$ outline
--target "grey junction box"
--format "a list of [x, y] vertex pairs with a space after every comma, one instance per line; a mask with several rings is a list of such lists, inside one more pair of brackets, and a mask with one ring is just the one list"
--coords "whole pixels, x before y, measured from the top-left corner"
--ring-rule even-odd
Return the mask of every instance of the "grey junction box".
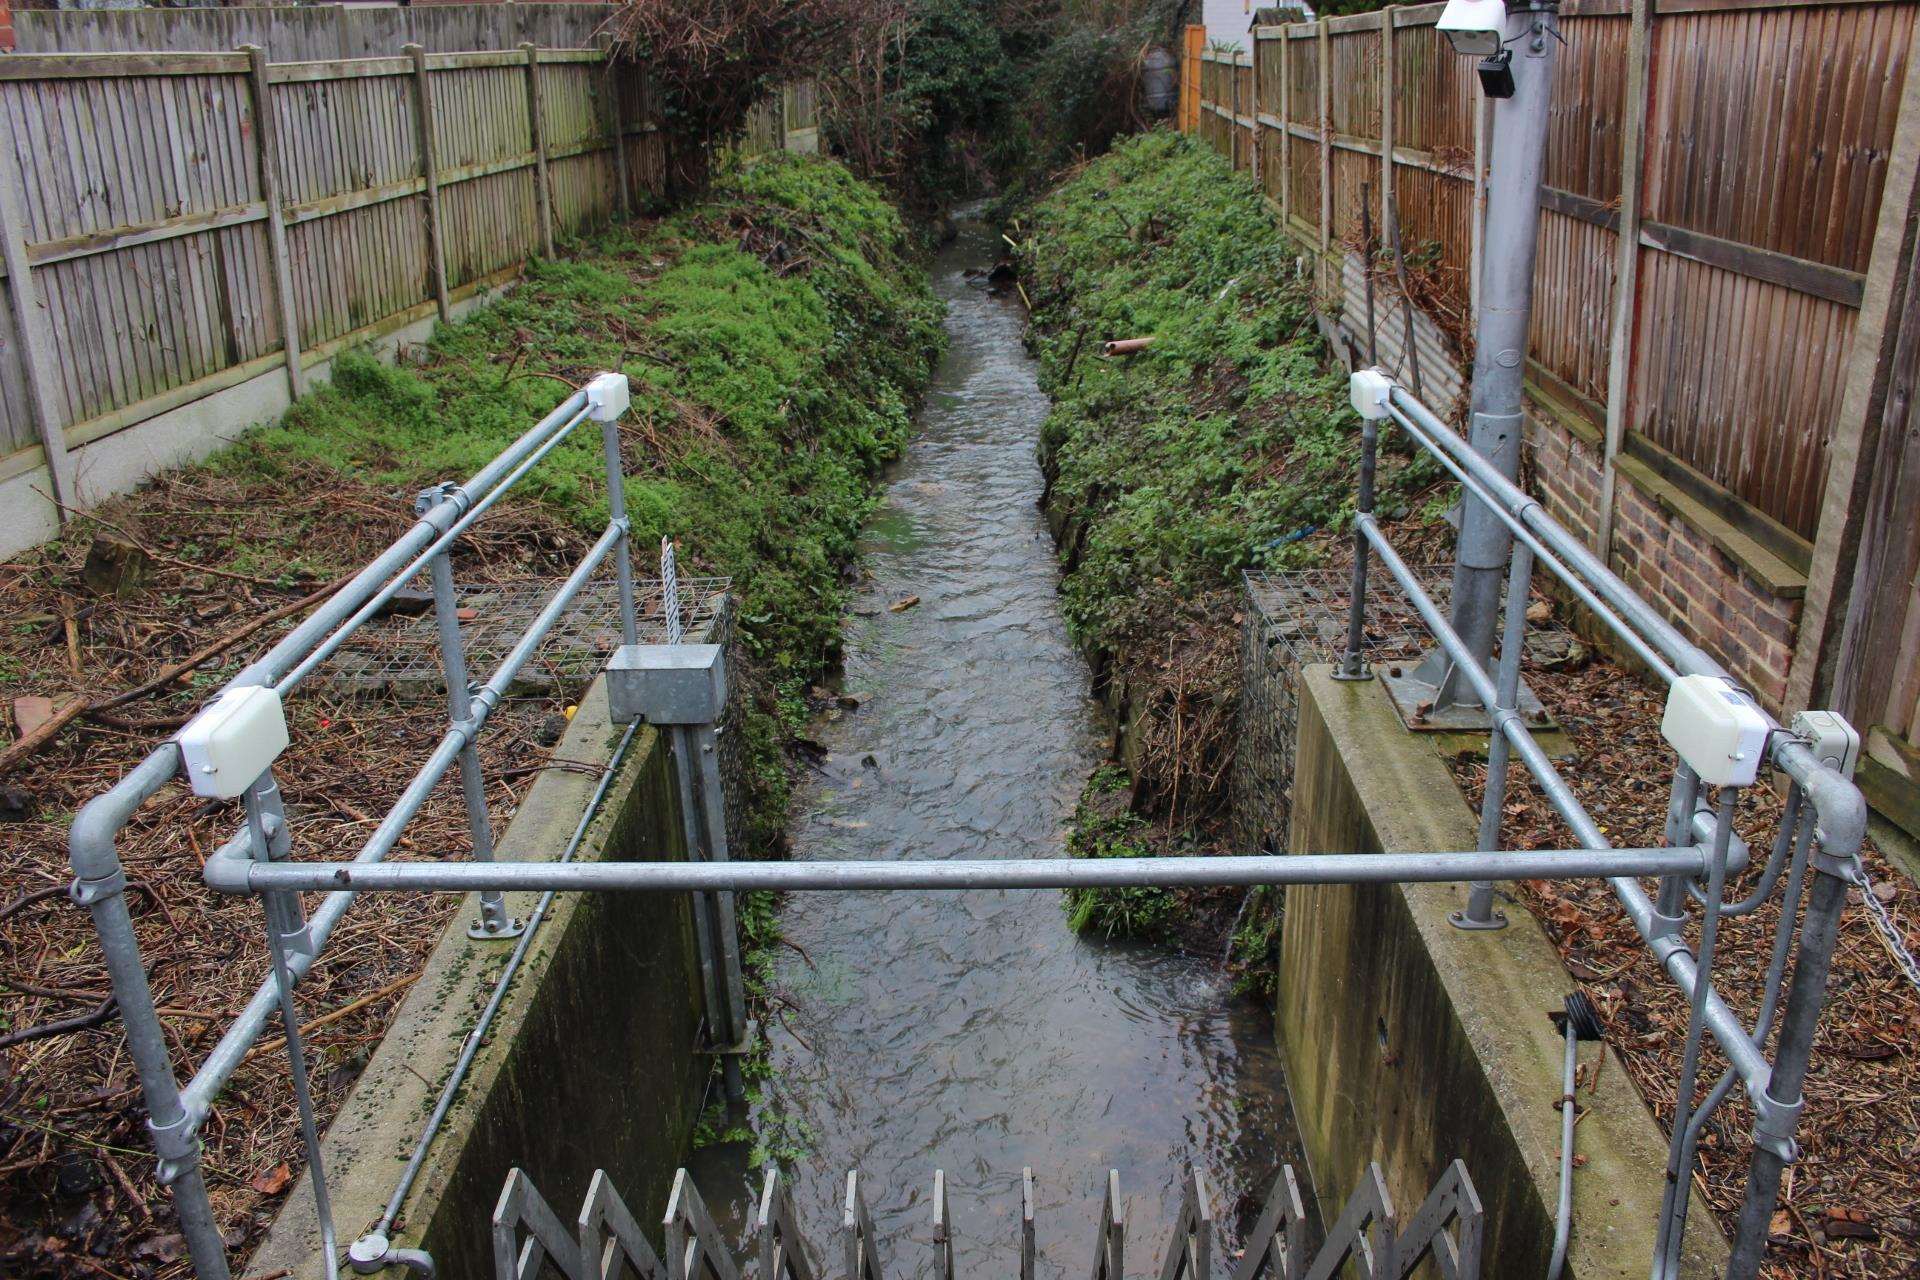
[[722, 646], [714, 644], [637, 644], [620, 646], [607, 664], [610, 717], [617, 723], [640, 721], [656, 725], [693, 725], [718, 723], [725, 705], [726, 687]]

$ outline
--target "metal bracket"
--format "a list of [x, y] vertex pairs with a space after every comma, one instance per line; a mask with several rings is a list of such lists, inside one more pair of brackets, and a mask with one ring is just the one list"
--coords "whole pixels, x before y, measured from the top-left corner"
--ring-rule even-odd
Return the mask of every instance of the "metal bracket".
[[1496, 931], [1506, 928], [1509, 922], [1505, 914], [1497, 910], [1491, 911], [1488, 920], [1478, 921], [1471, 919], [1463, 909], [1455, 909], [1448, 914], [1448, 921], [1454, 928], [1467, 931]]
[[190, 1113], [183, 1113], [175, 1122], [162, 1126], [148, 1119], [148, 1127], [158, 1160], [156, 1171], [157, 1180], [163, 1185], [170, 1185], [196, 1168], [201, 1160], [202, 1144], [198, 1136], [198, 1124]]
[[507, 940], [517, 938], [526, 932], [526, 925], [523, 919], [513, 916], [506, 916], [497, 921], [490, 921], [483, 915], [467, 925], [466, 936], [472, 939], [482, 941]]
[[68, 890], [68, 895], [75, 904], [86, 908], [124, 893], [129, 882], [123, 868], [117, 868], [109, 875], [92, 879], [81, 877], [74, 880]]
[[1753, 1132], [1755, 1145], [1770, 1152], [1789, 1165], [1798, 1159], [1799, 1147], [1793, 1137], [1805, 1100], [1789, 1105], [1780, 1102], [1764, 1091], [1750, 1094], [1755, 1116]]
[[751, 1055], [758, 1047], [760, 1039], [760, 1030], [758, 1020], [748, 1018], [743, 1036], [737, 1043], [729, 1045], [710, 1040], [706, 1043], [696, 1047], [695, 1052], [700, 1055], [721, 1058], [744, 1058]]
[[1344, 659], [1330, 677], [1336, 681], [1361, 683], [1371, 681], [1374, 677], [1374, 673], [1368, 663], [1363, 659], [1352, 662]]

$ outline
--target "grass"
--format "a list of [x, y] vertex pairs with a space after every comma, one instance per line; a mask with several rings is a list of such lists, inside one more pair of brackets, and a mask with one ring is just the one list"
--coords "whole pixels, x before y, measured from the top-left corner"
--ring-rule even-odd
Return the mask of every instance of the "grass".
[[[1029, 342], [1054, 402], [1039, 445], [1052, 522], [1063, 537], [1063, 608], [1071, 631], [1092, 658], [1103, 683], [1123, 688], [1133, 809], [1160, 819], [1129, 831], [1109, 807], [1082, 804], [1073, 849], [1083, 856], [1125, 856], [1142, 842], [1193, 847], [1222, 839], [1238, 692], [1237, 631], [1240, 572], [1319, 563], [1351, 520], [1359, 434], [1344, 382], [1313, 323], [1313, 292], [1254, 183], [1190, 138], [1162, 131], [1132, 137], [1070, 177], [1016, 222], [1022, 276], [1033, 305]], [[1163, 902], [1128, 891], [1070, 899], [1075, 927], [1191, 939], [1202, 902], [1227, 903], [1223, 894], [1183, 894]], [[1390, 518], [1416, 506], [1434, 477], [1429, 465], [1391, 454], [1381, 460], [1380, 507]], [[1153, 345], [1130, 357], [1103, 358], [1103, 340], [1151, 336]]]
[[[871, 504], [875, 471], [899, 452], [942, 339], [938, 313], [900, 217], [880, 194], [831, 161], [782, 154], [722, 169], [707, 200], [656, 223], [608, 231], [564, 259], [535, 263], [515, 291], [467, 320], [440, 328], [407, 368], [349, 355], [336, 363], [333, 383], [297, 404], [277, 427], [252, 435], [212, 465], [267, 479], [311, 462], [405, 492], [433, 481], [470, 474], [597, 370], [620, 369], [633, 381], [633, 410], [623, 443], [628, 508], [642, 565], [663, 536], [678, 538], [683, 566], [735, 579], [745, 651], [776, 684], [801, 685], [837, 654], [843, 568]], [[583, 427], [528, 477], [523, 491], [582, 530], [597, 530], [609, 518], [600, 437]], [[761, 787], [754, 828], [758, 845], [776, 844], [785, 796], [777, 729], [764, 711], [748, 731]]]

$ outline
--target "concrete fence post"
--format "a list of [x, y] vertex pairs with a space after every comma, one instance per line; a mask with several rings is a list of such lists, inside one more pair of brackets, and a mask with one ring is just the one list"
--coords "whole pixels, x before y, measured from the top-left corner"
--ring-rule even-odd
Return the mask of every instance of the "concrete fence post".
[[543, 108], [543, 92], [541, 87], [538, 45], [524, 42], [521, 47], [525, 55], [527, 76], [527, 99], [530, 141], [535, 163], [536, 202], [544, 257], [554, 256], [554, 230], [548, 157], [544, 135]]
[[250, 60], [249, 82], [254, 126], [252, 136], [259, 185], [266, 208], [266, 224], [272, 269], [272, 284], [280, 317], [290, 393], [296, 399], [305, 394], [307, 383], [301, 358], [299, 322], [294, 301], [285, 219], [279, 179], [278, 133], [273, 114], [267, 50], [257, 45], [244, 45], [240, 47]]
[[431, 275], [439, 317], [443, 324], [451, 319], [450, 300], [446, 271], [445, 243], [435, 138], [433, 101], [426, 52], [421, 44], [410, 43], [402, 47], [413, 63], [412, 85], [414, 109], [422, 174], [425, 185], [424, 197]]

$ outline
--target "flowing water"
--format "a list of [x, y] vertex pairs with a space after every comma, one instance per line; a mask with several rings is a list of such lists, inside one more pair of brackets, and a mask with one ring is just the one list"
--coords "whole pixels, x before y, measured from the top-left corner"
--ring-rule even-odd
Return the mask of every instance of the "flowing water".
[[[1129, 1271], [1157, 1268], [1187, 1166], [1198, 1165], [1212, 1184], [1224, 1245], [1233, 1244], [1237, 1204], [1263, 1197], [1280, 1162], [1297, 1157], [1268, 1014], [1231, 992], [1216, 959], [1082, 937], [1069, 931], [1058, 891], [791, 895], [780, 910], [786, 947], [775, 986], [790, 1003], [768, 1019], [773, 1074], [753, 1121], [789, 1171], [803, 1230], [833, 1274], [846, 1170], [859, 1167], [889, 1276], [920, 1274], [930, 1263], [932, 1172], [945, 1169], [961, 1262], [972, 1274], [1016, 1274], [1021, 1168], [1034, 1169], [1041, 1275], [1089, 1269], [1105, 1170], [1118, 1169], [1129, 1212]], [[951, 343], [914, 437], [865, 536], [861, 593], [847, 633], [845, 687], [871, 698], [818, 733], [830, 752], [803, 793], [793, 855], [804, 859], [1061, 857], [1078, 789], [1103, 756], [1104, 735], [1089, 693], [1089, 669], [1068, 638], [1058, 604], [1056, 554], [1040, 515], [1036, 439], [1048, 405], [1022, 347], [1020, 302], [992, 295], [964, 273], [991, 260], [992, 237], [973, 226], [933, 264]], [[697, 1176], [713, 1210], [739, 1232], [759, 1176], [747, 1169], [743, 1146], [703, 1151]]]

